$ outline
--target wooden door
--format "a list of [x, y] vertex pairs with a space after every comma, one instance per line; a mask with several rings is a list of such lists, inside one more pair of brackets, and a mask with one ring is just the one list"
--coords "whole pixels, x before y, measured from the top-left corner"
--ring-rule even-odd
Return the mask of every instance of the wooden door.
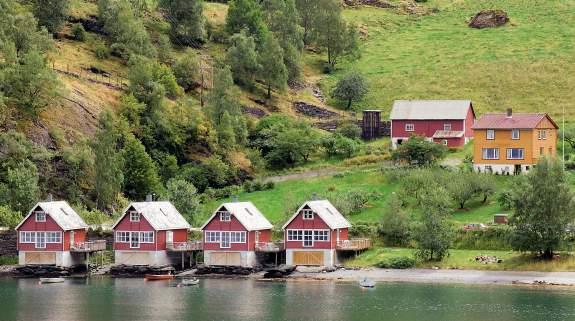
[[208, 262], [208, 265], [225, 266], [241, 266], [241, 254], [238, 252], [221, 252], [217, 253], [211, 253], [210, 256], [210, 262]]
[[293, 254], [293, 265], [313, 265], [322, 266], [324, 261], [324, 252], [320, 251], [294, 251]]
[[115, 264], [138, 265], [150, 265], [151, 263], [150, 253], [146, 252], [123, 252], [119, 260], [121, 262], [115, 262]]
[[54, 252], [27, 252], [25, 255], [25, 264], [29, 264], [33, 265], [34, 264], [49, 265], [56, 264], [56, 253]]
[[70, 248], [74, 248], [74, 241], [75, 237], [73, 229], [71, 232], [70, 230]]
[[174, 237], [173, 231], [166, 231], [166, 242], [169, 243], [173, 243], [173, 235]]

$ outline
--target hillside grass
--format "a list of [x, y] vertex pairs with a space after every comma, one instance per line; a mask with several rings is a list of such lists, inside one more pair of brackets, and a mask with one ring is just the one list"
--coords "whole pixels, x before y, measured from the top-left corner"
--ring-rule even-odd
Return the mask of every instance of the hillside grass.
[[[487, 270], [538, 271], [545, 272], [572, 271], [575, 267], [575, 257], [568, 253], [562, 253], [559, 258], [549, 261], [542, 260], [534, 256], [513, 251], [477, 250], [449, 250], [449, 256], [438, 262], [428, 262], [416, 261], [416, 268], [428, 268], [437, 267], [443, 269], [462, 269]], [[357, 257], [346, 261], [345, 265], [349, 267], [361, 267], [363, 268], [375, 266], [384, 259], [394, 257], [414, 257], [415, 249], [399, 248], [385, 248], [381, 247], [368, 250]], [[485, 256], [495, 256], [503, 260], [501, 263], [497, 263], [485, 264], [475, 261], [475, 257], [480, 255]]]
[[[274, 189], [249, 193], [243, 192], [238, 195], [240, 201], [252, 201], [259, 210], [275, 225], [281, 225], [292, 215], [294, 210], [305, 201], [309, 200], [314, 192], [321, 197], [332, 193], [343, 192], [352, 190], [367, 193], [378, 193], [379, 197], [371, 200], [359, 213], [351, 215], [347, 218], [353, 223], [358, 222], [368, 222], [379, 223], [384, 216], [385, 210], [389, 196], [399, 188], [399, 184], [389, 182], [377, 168], [345, 172], [341, 174], [324, 177], [315, 177], [281, 182], [276, 184]], [[468, 202], [463, 210], [456, 209], [451, 216], [450, 220], [456, 224], [462, 225], [468, 223], [488, 223], [492, 222], [494, 214], [501, 213], [501, 209], [495, 200], [489, 199], [485, 205], [477, 198]], [[204, 204], [197, 221], [202, 222], [209, 217], [219, 204], [230, 201], [230, 199], [221, 199], [219, 200], [212, 200]], [[411, 215], [415, 220], [421, 214], [418, 210], [409, 209]], [[502, 187], [506, 182], [508, 178], [500, 177], [497, 181]]]
[[[430, 0], [422, 6], [439, 11], [428, 15], [406, 14], [398, 10], [367, 7], [344, 9], [346, 19], [367, 31], [367, 39], [363, 41], [361, 58], [340, 64], [336, 73], [325, 78], [321, 84], [328, 91], [342, 75], [351, 70], [356, 70], [364, 74], [369, 80], [371, 91], [361, 103], [355, 104], [355, 109], [376, 108], [388, 112], [395, 99], [472, 99], [478, 115], [490, 111], [502, 111], [509, 107], [525, 112], [544, 111], [559, 119], [564, 107], [568, 119], [575, 120], [575, 109], [570, 108], [575, 95], [571, 89], [575, 84], [574, 44], [575, 26], [572, 22], [575, 15], [575, 2], [556, 0]], [[504, 27], [478, 30], [468, 27], [467, 23], [473, 15], [481, 10], [492, 8], [502, 9], [508, 12], [511, 22]], [[322, 55], [316, 58], [326, 60]]]

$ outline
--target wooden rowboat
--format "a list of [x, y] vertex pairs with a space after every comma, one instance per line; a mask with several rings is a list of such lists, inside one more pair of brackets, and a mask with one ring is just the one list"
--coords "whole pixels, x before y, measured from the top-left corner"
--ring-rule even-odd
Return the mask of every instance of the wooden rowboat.
[[170, 280], [175, 278], [175, 276], [174, 275], [168, 274], [146, 274], [144, 278], [148, 281]]
[[371, 280], [367, 278], [365, 278], [359, 282], [360, 287], [367, 288], [374, 288], [375, 286], [375, 281]]
[[56, 277], [54, 278], [40, 278], [40, 283], [44, 284], [57, 283], [62, 283], [66, 280], [65, 279], [60, 277]]
[[183, 279], [178, 285], [178, 287], [191, 286], [200, 284], [199, 283], [199, 279]]

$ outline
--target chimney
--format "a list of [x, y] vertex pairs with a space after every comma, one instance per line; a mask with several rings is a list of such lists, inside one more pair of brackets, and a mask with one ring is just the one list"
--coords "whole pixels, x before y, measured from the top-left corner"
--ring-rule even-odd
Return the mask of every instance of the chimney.
[[314, 201], [318, 200], [317, 194], [318, 193], [314, 192], [312, 194], [312, 200]]
[[147, 194], [146, 197], [146, 202], [153, 202], [153, 195], [151, 194]]
[[47, 196], [47, 202], [52, 202], [53, 200], [53, 196], [50, 192]]
[[508, 108], [507, 111], [507, 118], [512, 118], [512, 108]]

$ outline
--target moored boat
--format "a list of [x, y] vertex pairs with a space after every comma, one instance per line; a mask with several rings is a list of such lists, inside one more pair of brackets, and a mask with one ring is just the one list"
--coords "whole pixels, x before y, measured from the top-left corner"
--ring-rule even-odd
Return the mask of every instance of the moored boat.
[[199, 283], [199, 279], [195, 279], [195, 278], [193, 279], [183, 279], [178, 285], [178, 287], [189, 286], [198, 285]]
[[360, 286], [364, 288], [374, 288], [375, 286], [375, 281], [371, 280], [366, 277], [367, 278], [362, 279], [359, 283]]
[[53, 278], [40, 278], [40, 283], [44, 284], [57, 283], [62, 283], [66, 280], [64, 278], [60, 277], [55, 277]]
[[175, 278], [175, 276], [171, 274], [146, 274], [145, 277], [146, 280], [151, 281], [166, 280], [170, 280]]

